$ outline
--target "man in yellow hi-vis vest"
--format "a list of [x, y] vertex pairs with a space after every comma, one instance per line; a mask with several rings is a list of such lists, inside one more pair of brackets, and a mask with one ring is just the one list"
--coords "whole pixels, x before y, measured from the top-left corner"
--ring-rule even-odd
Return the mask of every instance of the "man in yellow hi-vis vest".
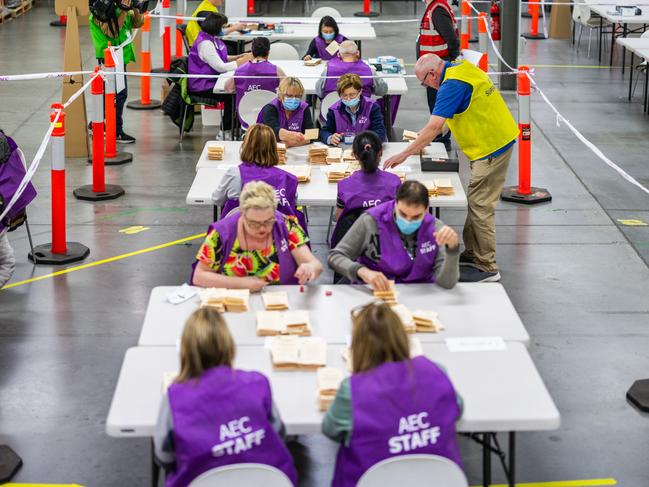
[[468, 187], [468, 211], [463, 234], [465, 250], [460, 257], [462, 267], [460, 280], [466, 282], [480, 282], [499, 281], [500, 275], [496, 260], [495, 208], [502, 190], [508, 166], [519, 131], [518, 127], [498, 90], [486, 73], [467, 61], [446, 62], [434, 54], [427, 54], [419, 59], [415, 66], [415, 74], [423, 86], [438, 89], [438, 95], [429, 121], [419, 133], [417, 138], [403, 151], [387, 160], [385, 164], [386, 168], [395, 166], [403, 162], [408, 156], [417, 154], [437, 136], [447, 124], [461, 149], [470, 161], [471, 175]]

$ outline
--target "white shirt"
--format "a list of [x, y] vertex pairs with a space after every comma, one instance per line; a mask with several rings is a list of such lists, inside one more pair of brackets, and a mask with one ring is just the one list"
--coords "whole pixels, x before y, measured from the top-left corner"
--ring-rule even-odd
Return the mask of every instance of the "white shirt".
[[204, 41], [199, 44], [198, 49], [199, 58], [206, 63], [215, 71], [219, 73], [235, 70], [237, 67], [236, 61], [228, 62], [223, 62], [223, 61], [217, 52], [214, 42], [208, 41]]

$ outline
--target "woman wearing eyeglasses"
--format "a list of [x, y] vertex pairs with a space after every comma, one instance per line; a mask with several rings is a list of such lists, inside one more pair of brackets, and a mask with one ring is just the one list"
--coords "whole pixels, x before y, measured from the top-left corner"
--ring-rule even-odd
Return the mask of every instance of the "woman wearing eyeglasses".
[[277, 209], [276, 191], [269, 184], [259, 181], [253, 181], [244, 186], [239, 197], [239, 210], [211, 225], [207, 232], [207, 236], [196, 257], [191, 278], [191, 283], [198, 286], [207, 287], [246, 288], [254, 292], [259, 291], [268, 284], [303, 284], [316, 279], [322, 272], [322, 266], [312, 253], [307, 244], [309, 239], [295, 217], [282, 214]]
[[336, 247], [329, 252], [328, 263], [333, 270], [353, 282], [365, 282], [377, 290], [386, 292], [389, 288], [389, 279], [401, 283], [435, 283], [445, 288], [451, 288], [457, 283], [459, 276], [459, 243], [457, 233], [428, 213], [429, 201], [427, 188], [418, 181], [407, 180], [397, 189], [396, 200], [383, 203], [370, 209], [358, 218]]
[[409, 341], [399, 317], [384, 303], [371, 303], [353, 314], [351, 353], [352, 375], [342, 381], [335, 398], [323, 420], [321, 432], [332, 440], [340, 443], [332, 487], [351, 487], [356, 485], [364, 472], [377, 463], [391, 457], [410, 454], [431, 454], [445, 457], [462, 466], [456, 436], [455, 423], [462, 415], [462, 403], [451, 382], [442, 368], [422, 355], [411, 359]]

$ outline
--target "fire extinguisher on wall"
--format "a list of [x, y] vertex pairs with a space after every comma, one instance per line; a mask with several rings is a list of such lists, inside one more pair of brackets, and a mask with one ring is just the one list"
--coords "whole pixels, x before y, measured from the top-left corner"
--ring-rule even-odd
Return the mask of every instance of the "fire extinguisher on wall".
[[491, 29], [492, 39], [495, 41], [499, 41], [501, 37], [500, 32], [500, 11], [499, 4], [498, 0], [493, 0], [490, 8], [491, 24]]

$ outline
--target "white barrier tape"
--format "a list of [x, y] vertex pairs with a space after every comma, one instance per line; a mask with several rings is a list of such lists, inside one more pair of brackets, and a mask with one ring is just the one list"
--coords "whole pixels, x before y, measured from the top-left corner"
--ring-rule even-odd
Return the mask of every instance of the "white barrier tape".
[[93, 80], [98, 76], [104, 72], [100, 71], [99, 72], [90, 78], [90, 80], [86, 83], [63, 104], [63, 108], [65, 109], [69, 107], [76, 99], [80, 97], [87, 88], [91, 85]]
[[[487, 29], [487, 34], [496, 55], [501, 62], [512, 72], [517, 72], [517, 70], [511, 66], [507, 62], [502, 56], [496, 45], [491, 33], [491, 29]], [[479, 11], [473, 6], [472, 1], [466, 0], [469, 4], [469, 5], [475, 12], [479, 14]]]
[[95, 71], [75, 71], [73, 72], [61, 72], [39, 73], [16, 75], [0, 75], [0, 82], [5, 81], [22, 81], [26, 80], [47, 79], [51, 79], [72, 76], [80, 75], [93, 74]]
[[[319, 25], [320, 20], [290, 20], [290, 16], [279, 22], [269, 22], [270, 19], [258, 18], [233, 18], [228, 20], [233, 24], [238, 22], [250, 24], [259, 23], [273, 23], [279, 25]], [[365, 21], [348, 19], [337, 19], [337, 24], [365, 25], [363, 24], [387, 24], [410, 23], [421, 22], [421, 19], [405, 19], [383, 20], [375, 20]], [[149, 13], [149, 17], [153, 18], [168, 19], [177, 19], [201, 22], [206, 19], [202, 17], [156, 14]]]

